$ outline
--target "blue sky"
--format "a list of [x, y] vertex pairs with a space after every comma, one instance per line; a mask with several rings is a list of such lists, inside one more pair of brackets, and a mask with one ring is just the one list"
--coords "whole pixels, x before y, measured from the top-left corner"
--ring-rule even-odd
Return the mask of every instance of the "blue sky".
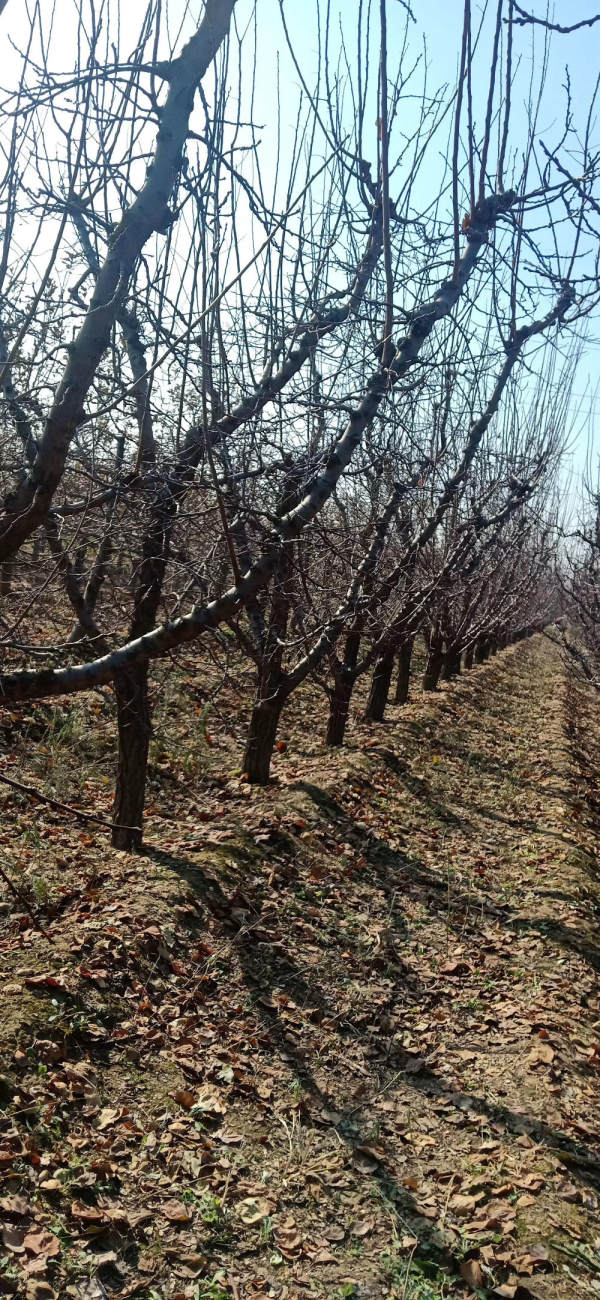
[[[515, 38], [518, 61], [515, 72], [511, 137], [516, 147], [526, 137], [526, 103], [531, 80], [535, 80], [547, 57], [547, 73], [539, 120], [541, 136], [550, 144], [558, 135], [565, 115], [567, 74], [568, 70], [573, 121], [584, 123], [600, 69], [600, 24], [568, 35], [553, 35], [547, 49], [547, 36], [541, 27], [518, 28]], [[416, 57], [422, 51], [429, 89], [454, 84], [459, 61], [464, 0], [415, 0], [412, 9], [417, 21], [408, 23], [410, 47]], [[300, 81], [286, 47], [277, 0], [262, 0], [256, 109], [258, 119], [266, 123], [267, 138], [273, 114], [274, 88], [279, 57], [282, 133], [293, 130]], [[576, 379], [573, 418], [574, 447], [572, 461], [575, 474], [579, 474], [594, 442], [594, 419], [600, 404], [600, 332], [596, 321], [591, 323], [586, 351]], [[317, 61], [317, 0], [285, 0], [285, 13], [296, 58], [310, 87], [314, 78]], [[480, 58], [476, 60], [473, 91], [476, 115], [481, 119], [486, 98], [495, 2], [485, 7], [473, 3], [473, 29], [483, 16]], [[356, 41], [358, 0], [331, 0], [332, 48], [339, 48], [341, 36], [350, 52]], [[564, 25], [595, 15], [598, 0], [558, 0], [550, 16]], [[388, 0], [390, 76], [403, 38], [406, 14], [400, 0]], [[548, 15], [544, 0], [533, 0], [523, 6], [539, 17]], [[251, 0], [238, 0], [238, 20], [241, 28]], [[600, 151], [600, 125], [596, 122], [594, 134], [596, 146]], [[375, 126], [372, 122], [372, 147], [375, 148]], [[410, 105], [402, 108], [410, 116]], [[442, 132], [439, 147], [446, 141]], [[372, 3], [375, 16], [379, 5]]]

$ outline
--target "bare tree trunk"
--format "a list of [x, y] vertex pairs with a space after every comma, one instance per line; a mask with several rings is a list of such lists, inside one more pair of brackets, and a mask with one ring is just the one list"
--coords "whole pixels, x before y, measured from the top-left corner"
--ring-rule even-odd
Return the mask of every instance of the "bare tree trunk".
[[142, 827], [149, 744], [151, 729], [148, 695], [148, 664], [144, 663], [115, 678], [115, 694], [117, 710], [118, 742], [118, 761], [116, 787], [113, 808], [113, 826], [112, 841], [113, 847], [131, 851], [140, 850], [142, 846]]
[[431, 641], [423, 681], [423, 691], [436, 691], [444, 663], [443, 643], [437, 639]]
[[270, 777], [270, 766], [279, 722], [285, 699], [283, 695], [263, 693], [260, 685], [252, 712], [243, 763], [243, 770], [251, 784], [267, 785]]
[[477, 640], [474, 653], [475, 663], [478, 664], [482, 664], [485, 660], [487, 656], [486, 651], [486, 643], [485, 638], [481, 637]]
[[14, 556], [3, 563], [0, 569], [0, 597], [4, 597], [8, 596], [11, 590], [14, 571]]
[[[95, 612], [99, 596], [105, 579], [108, 566], [112, 553], [112, 542], [108, 532], [101, 543], [93, 563], [90, 577], [85, 587], [84, 600], [86, 609], [93, 616]], [[79, 641], [85, 637], [85, 630], [79, 620], [74, 626], [69, 638], [70, 643]]]
[[84, 543], [76, 548], [74, 559], [74, 571], [79, 581], [81, 580], [84, 570], [86, 558], [87, 544]]
[[368, 720], [377, 722], [383, 720], [388, 698], [393, 668], [394, 658], [393, 650], [387, 650], [375, 664], [365, 715]]
[[474, 659], [474, 654], [475, 648], [472, 642], [467, 648], [464, 659], [464, 666], [465, 670], [471, 669], [473, 667]]
[[400, 643], [398, 654], [398, 672], [395, 695], [395, 704], [402, 704], [407, 702], [409, 695], [410, 673], [414, 640], [414, 636], [409, 636]]
[[[243, 760], [243, 769], [251, 784], [266, 784], [270, 776], [270, 766], [280, 715], [287, 696], [285, 672], [283, 668], [283, 648], [287, 632], [293, 595], [294, 567], [292, 548], [288, 547], [281, 556], [274, 575], [271, 599], [270, 618], [265, 640], [261, 645], [262, 635], [261, 626], [257, 626], [261, 654], [257, 688]], [[292, 510], [297, 503], [299, 490], [298, 468], [286, 477], [279, 504], [281, 510]], [[262, 626], [262, 614], [258, 622]]]
[[449, 681], [454, 677], [460, 674], [461, 670], [461, 658], [460, 649], [452, 648], [445, 652], [443, 670], [442, 674], [443, 680]]
[[350, 703], [355, 681], [354, 677], [347, 674], [339, 674], [336, 679], [330, 702], [330, 708], [326, 738], [326, 744], [331, 747], [340, 746], [344, 743], [346, 725], [348, 720]]
[[342, 662], [335, 671], [334, 689], [331, 697], [326, 742], [330, 746], [341, 746], [344, 740], [351, 699], [356, 680], [354, 670], [357, 664], [361, 641], [364, 619], [360, 617], [355, 620], [346, 637]]
[[[148, 665], [147, 661], [115, 678], [115, 695], [117, 708], [118, 750], [117, 776], [113, 812], [113, 843], [114, 847], [140, 850], [142, 845], [144, 800], [151, 729], [151, 713], [148, 689]], [[159, 498], [143, 540], [142, 560], [137, 577], [131, 633], [131, 637], [141, 637], [155, 625], [160, 604], [165, 570], [169, 555], [174, 508], [173, 493], [167, 499]]]

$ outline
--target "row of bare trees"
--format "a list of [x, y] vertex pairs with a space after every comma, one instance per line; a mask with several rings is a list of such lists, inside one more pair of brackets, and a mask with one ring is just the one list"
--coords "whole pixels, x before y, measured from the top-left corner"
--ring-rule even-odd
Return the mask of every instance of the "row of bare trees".
[[558, 557], [557, 576], [562, 596], [561, 607], [562, 615], [552, 630], [552, 638], [559, 643], [570, 666], [575, 668], [576, 674], [600, 693], [600, 490], [591, 486], [588, 478], [583, 487], [579, 523], [576, 529], [567, 533], [567, 540]]
[[[181, 29], [167, 4], [149, 0], [142, 17], [124, 19], [114, 0], [75, 0], [60, 32], [38, 10], [12, 34], [21, 76], [1, 92], [3, 171], [0, 186], [0, 474], [3, 500], [0, 518], [2, 693], [5, 702], [112, 687], [118, 742], [113, 842], [122, 848], [140, 846], [151, 719], [149, 680], [152, 663], [186, 644], [233, 637], [255, 673], [255, 692], [243, 765], [250, 781], [266, 782], [282, 709], [310, 677], [328, 700], [327, 743], [342, 744], [356, 684], [369, 674], [367, 717], [382, 719], [397, 664], [396, 702], [406, 699], [415, 636], [427, 640], [427, 688], [556, 617], [560, 607], [553, 555], [561, 457], [569, 432], [569, 398], [588, 318], [598, 303], [598, 162], [593, 145], [594, 96], [583, 121], [575, 123], [569, 98], [555, 140], [539, 139], [549, 30], [543, 29], [539, 81], [519, 82], [519, 14], [511, 0], [489, 4], [477, 29], [466, 1], [454, 86], [431, 89], [409, 6], [358, 4], [358, 26], [338, 28], [330, 3], [313, 9], [317, 61], [309, 69], [298, 53], [302, 26], [281, 0], [257, 7], [249, 0], [210, 0], [187, 7]], [[256, 71], [275, 30], [284, 73], [267, 92]], [[1, 23], [11, 33], [9, 5]]]

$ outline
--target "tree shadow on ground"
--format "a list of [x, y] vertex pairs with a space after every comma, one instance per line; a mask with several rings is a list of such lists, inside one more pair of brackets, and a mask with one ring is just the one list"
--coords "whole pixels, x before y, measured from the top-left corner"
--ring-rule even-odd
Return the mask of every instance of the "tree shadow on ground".
[[406, 1075], [405, 1085], [428, 1096], [445, 1097], [452, 1101], [462, 1110], [484, 1116], [493, 1124], [501, 1124], [507, 1133], [518, 1135], [526, 1134], [539, 1144], [567, 1157], [566, 1163], [581, 1180], [600, 1190], [600, 1159], [597, 1152], [534, 1116], [507, 1107], [471, 1092], [466, 1093], [444, 1082], [432, 1072], [424, 1070], [417, 1075]]
[[[407, 856], [390, 847], [386, 838], [368, 832], [350, 816], [338, 801], [309, 782], [301, 781], [295, 786], [310, 797], [318, 808], [334, 818], [348, 840], [360, 844], [370, 866], [378, 871], [380, 884], [397, 902], [399, 881], [410, 893], [426, 887], [429, 892], [428, 901], [443, 898], [444, 916], [455, 917], [456, 930], [463, 934], [465, 911], [472, 911], [475, 901], [478, 916], [482, 913], [495, 920], [501, 919], [504, 924], [516, 931], [527, 930], [537, 933], [587, 960], [596, 970], [600, 970], [600, 944], [591, 943], [585, 935], [547, 918], [529, 918], [514, 914], [508, 904], [498, 905], [478, 890], [475, 900], [471, 891], [463, 889], [456, 882], [452, 882], [450, 894], [446, 870], [438, 876], [432, 868], [413, 856]], [[526, 829], [526, 823], [517, 823], [520, 829]], [[567, 842], [570, 847], [574, 847], [572, 840]]]
[[[299, 1006], [336, 1021], [338, 1009], [330, 1005], [324, 995], [322, 982], [314, 970], [310, 978], [280, 945], [262, 941], [257, 943], [251, 924], [238, 926], [231, 920], [230, 901], [218, 880], [195, 862], [161, 850], [150, 850], [149, 858], [185, 880], [201, 901], [224, 925], [235, 947], [246, 986], [253, 999], [253, 1008], [262, 1022], [261, 1045], [268, 1043], [281, 1064], [289, 1071], [291, 1084], [300, 1082], [306, 1097], [306, 1116], [315, 1131], [332, 1130], [352, 1156], [372, 1139], [372, 1122], [367, 1103], [339, 1108], [339, 1099], [324, 1090], [316, 1080], [309, 1062], [309, 1053], [298, 1041], [282, 1017], [282, 1009], [261, 999], [279, 990], [293, 996]], [[453, 1255], [447, 1244], [418, 1209], [410, 1190], [402, 1187], [393, 1174], [394, 1151], [378, 1140], [383, 1158], [368, 1175], [370, 1183], [377, 1185], [383, 1202], [394, 1211], [403, 1225], [415, 1233], [418, 1243], [408, 1264], [424, 1270], [443, 1270], [458, 1278], [460, 1260]], [[360, 1031], [353, 1029], [354, 1044], [358, 1045]], [[357, 1295], [371, 1294], [361, 1289]]]
[[[338, 1009], [329, 1004], [323, 992], [323, 983], [315, 969], [302, 969], [281, 943], [257, 938], [254, 922], [240, 925], [231, 920], [231, 901], [216, 878], [195, 862], [163, 851], [150, 853], [152, 858], [187, 881], [199, 898], [224, 925], [235, 945], [248, 989], [256, 995], [280, 991], [293, 998], [299, 1008], [339, 1021]], [[405, 1076], [407, 1086], [432, 1093], [465, 1097], [465, 1107], [506, 1125], [508, 1131], [536, 1133], [548, 1145], [577, 1155], [600, 1173], [600, 1164], [591, 1151], [534, 1117], [518, 1113], [482, 1098], [449, 1087], [435, 1074], [424, 1071], [415, 1076], [411, 1071]], [[388, 893], [391, 888], [397, 904], [399, 875], [411, 890], [425, 886], [436, 896], [443, 888], [445, 916], [447, 907], [447, 881], [436, 878], [429, 868], [392, 850], [381, 840], [367, 847], [369, 865], [376, 874], [378, 884]], [[335, 1105], [315, 1080], [305, 1055], [275, 1006], [266, 1005], [255, 997], [254, 1005], [276, 1046], [305, 1087], [325, 1106]], [[512, 916], [507, 908], [487, 907], [483, 903], [483, 911], [516, 931], [534, 931], [579, 954], [599, 968], [600, 952], [558, 924], [547, 921], [531, 922]], [[458, 889], [451, 907], [460, 914], [460, 932], [464, 934], [464, 912], [472, 897]], [[319, 805], [336, 812], [337, 820], [342, 821], [343, 809], [328, 793], [319, 790]], [[402, 1071], [407, 1058], [389, 1048], [386, 1053], [386, 1068]], [[356, 1040], [362, 1036], [372, 1044], [372, 1037], [346, 1019], [345, 1024]], [[405, 982], [404, 972], [397, 971], [398, 986]], [[302, 789], [311, 791], [311, 784], [302, 782]], [[482, 905], [478, 899], [477, 910], [481, 916]], [[421, 990], [415, 989], [415, 996], [423, 996]]]
[[[427, 779], [418, 777], [408, 771], [406, 766], [400, 758], [387, 749], [377, 746], [372, 750], [396, 776], [400, 778], [408, 791], [426, 804], [428, 809], [435, 818], [443, 824], [459, 827], [462, 831], [467, 830], [475, 834], [479, 831], [470, 817], [462, 816], [433, 798]], [[525, 818], [505, 816], [480, 805], [453, 797], [453, 804], [484, 821], [488, 820], [501, 823], [519, 831], [526, 831], [532, 834], [552, 839], [569, 847], [575, 847], [575, 840], [543, 826], [537, 821]], [[557, 797], [557, 792], [545, 787], [544, 794], [548, 797]], [[458, 752], [447, 747], [447, 752], [459, 757]], [[540, 792], [539, 786], [531, 786], [539, 796]]]
[[[316, 1132], [326, 1123], [350, 1151], [373, 1141], [373, 1104], [382, 1090], [422, 1095], [431, 1106], [437, 1099], [512, 1136], [527, 1135], [566, 1165], [572, 1180], [599, 1189], [600, 1161], [595, 1150], [535, 1116], [462, 1088], [426, 1067], [407, 1069], [406, 1053], [380, 1031], [350, 1020], [340, 1026], [339, 1009], [327, 1000], [325, 981], [316, 966], [299, 962], [286, 944], [260, 935], [261, 888], [241, 883], [249, 902], [249, 923], [236, 927], [231, 918], [231, 900], [217, 880], [197, 864], [163, 852], [156, 858], [184, 879], [227, 928], [238, 954], [242, 977], [263, 1025], [265, 1037], [292, 1079], [298, 1079], [307, 1095], [307, 1113]], [[600, 970], [600, 947], [582, 930], [545, 917], [527, 917], [479, 889], [466, 888], [456, 875], [392, 848], [387, 837], [361, 822], [334, 795], [315, 782], [299, 780], [287, 787], [298, 794], [309, 807], [333, 826], [336, 836], [358, 849], [365, 860], [368, 879], [388, 899], [390, 919], [400, 952], [409, 935], [403, 899], [411, 898], [443, 913], [444, 921], [463, 941], [473, 919], [473, 933], [483, 917], [510, 933], [533, 933], [584, 959], [594, 970]], [[290, 995], [315, 1026], [325, 1017], [335, 1023], [342, 1048], [351, 1056], [353, 1046], [375, 1062], [381, 1086], [355, 1106], [355, 1094], [348, 1095], [351, 1071], [345, 1084], [347, 1102], [330, 1094], [315, 1078], [312, 1066], [314, 1052], [299, 1040], [302, 1031], [289, 1025], [273, 991]], [[382, 1158], [368, 1175], [386, 1201], [422, 1240], [414, 1257], [426, 1264], [433, 1261], [455, 1274], [459, 1264], [450, 1244], [432, 1236], [431, 1224], [420, 1212], [416, 1200], [397, 1178], [397, 1148], [383, 1137], [377, 1138]], [[415, 776], [385, 744], [373, 749], [411, 796], [423, 803], [436, 821], [481, 836], [481, 827], [434, 798], [426, 780]], [[575, 841], [545, 829], [528, 818], [504, 817], [479, 806], [452, 802], [484, 821], [495, 822], [579, 849]], [[540, 788], [518, 778], [516, 783], [554, 800], [556, 788]], [[406, 974], [401, 966], [394, 974], [394, 995], [401, 997]], [[489, 774], [512, 776], [506, 764], [488, 762]], [[423, 1005], [431, 1004], [431, 990], [422, 985], [413, 991]], [[535, 892], [566, 902], [571, 897], [559, 890], [543, 889]], [[447, 750], [462, 759], [468, 754], [461, 740], [459, 746]], [[230, 842], [226, 851], [236, 858], [236, 846]], [[335, 1122], [323, 1116], [336, 1112]]]
[[[527, 1113], [516, 1111], [448, 1083], [426, 1068], [406, 1070], [406, 1053], [379, 1035], [378, 1073], [382, 1084], [373, 1097], [363, 1097], [357, 1105], [351, 1092], [346, 1103], [323, 1088], [315, 1078], [311, 1065], [312, 1050], [298, 1041], [298, 1033], [284, 1021], [284, 1009], [272, 995], [283, 992], [308, 1014], [336, 1021], [338, 1008], [329, 1004], [317, 969], [304, 970], [280, 943], [257, 938], [252, 915], [247, 924], [238, 925], [231, 917], [231, 902], [217, 878], [194, 861], [163, 851], [150, 853], [152, 859], [186, 881], [205, 907], [224, 925], [238, 954], [243, 980], [252, 998], [253, 1008], [262, 1023], [261, 1044], [270, 1045], [276, 1059], [290, 1074], [290, 1083], [301, 1082], [304, 1095], [304, 1119], [317, 1132], [332, 1130], [353, 1159], [361, 1148], [373, 1143], [373, 1100], [392, 1083], [395, 1090], [422, 1094], [431, 1103], [442, 1099], [467, 1116], [478, 1115], [496, 1127], [500, 1124], [507, 1135], [528, 1135], [537, 1143], [564, 1157], [572, 1178], [596, 1189], [600, 1183], [600, 1163], [592, 1150]], [[376, 1140], [381, 1159], [361, 1178], [377, 1187], [379, 1198], [403, 1228], [417, 1237], [411, 1268], [460, 1279], [461, 1251], [453, 1249], [452, 1230], [440, 1231], [419, 1210], [417, 1200], [397, 1176], [397, 1144], [378, 1133]], [[407, 872], [414, 864], [389, 850], [381, 863], [382, 846], [375, 844], [369, 861], [378, 873], [379, 884], [387, 882], [390, 862]], [[375, 1041], [372, 1032], [350, 1024], [341, 1047], [372, 1050]], [[341, 822], [343, 810], [325, 791], [316, 790], [318, 803]], [[431, 885], [431, 873], [421, 867], [420, 881]], [[460, 1234], [455, 1232], [455, 1245], [459, 1246]], [[236, 848], [230, 843], [227, 850], [233, 854]]]
[[[565, 785], [540, 787], [539, 780], [531, 779], [515, 770], [515, 763], [505, 762], [495, 755], [471, 748], [468, 744], [459, 743], [459, 736], [449, 741], [436, 737], [435, 748], [438, 753], [461, 761], [476, 774], [482, 772], [493, 778], [507, 781], [520, 790], [530, 790], [537, 795], [543, 794], [555, 798], [566, 798], [568, 793]], [[558, 774], [550, 771], [549, 776], [558, 778]], [[526, 772], [530, 772], [531, 768], [526, 768]], [[539, 774], [545, 776], [545, 771]], [[414, 731], [419, 731], [415, 726]]]

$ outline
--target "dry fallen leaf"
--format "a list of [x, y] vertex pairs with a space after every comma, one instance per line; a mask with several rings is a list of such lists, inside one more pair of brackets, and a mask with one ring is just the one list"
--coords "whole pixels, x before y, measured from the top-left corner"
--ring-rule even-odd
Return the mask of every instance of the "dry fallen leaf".
[[271, 1207], [269, 1201], [264, 1198], [258, 1198], [250, 1197], [243, 1200], [237, 1204], [236, 1209], [242, 1222], [248, 1226], [253, 1226], [262, 1222], [264, 1218], [268, 1217], [271, 1212]]
[[332, 1254], [330, 1250], [326, 1247], [319, 1247], [315, 1250], [307, 1252], [313, 1264], [335, 1264], [338, 1262], [336, 1256]]
[[358, 1145], [354, 1148], [353, 1155], [353, 1162], [357, 1168], [364, 1172], [373, 1172], [384, 1159], [384, 1153], [376, 1148], [366, 1145]]
[[43, 1255], [49, 1258], [55, 1257], [60, 1254], [61, 1248], [59, 1240], [53, 1233], [42, 1228], [37, 1228], [30, 1231], [25, 1238], [23, 1244], [26, 1250], [33, 1255]]
[[278, 1247], [284, 1255], [292, 1255], [300, 1251], [302, 1244], [302, 1240], [298, 1230], [297, 1225], [293, 1216], [287, 1216], [282, 1222], [275, 1232], [275, 1240]]
[[24, 1243], [25, 1233], [24, 1229], [15, 1225], [6, 1225], [2, 1231], [2, 1243], [7, 1250], [14, 1254], [20, 1254], [24, 1253], [25, 1249]]
[[121, 1109], [107, 1107], [102, 1109], [99, 1114], [97, 1121], [97, 1128], [102, 1131], [106, 1129], [116, 1122], [127, 1113]]
[[529, 1247], [520, 1255], [514, 1260], [514, 1268], [517, 1273], [523, 1273], [531, 1276], [534, 1271], [547, 1268], [551, 1265], [549, 1250], [541, 1244]]
[[449, 1204], [451, 1209], [458, 1215], [468, 1215], [476, 1206], [479, 1198], [473, 1195], [467, 1195], [458, 1193], [453, 1195], [450, 1199]]
[[355, 1223], [352, 1227], [352, 1235], [356, 1237], [363, 1237], [372, 1232], [375, 1226], [375, 1219], [370, 1218]]
[[23, 1196], [15, 1195], [0, 1198], [0, 1209], [5, 1213], [24, 1217], [33, 1214], [31, 1203]]
[[478, 1260], [474, 1259], [463, 1259], [460, 1264], [460, 1273], [463, 1278], [469, 1285], [475, 1289], [481, 1288], [485, 1286], [485, 1277], [481, 1266]]
[[528, 1062], [533, 1065], [538, 1063], [551, 1064], [555, 1056], [555, 1052], [550, 1043], [539, 1041], [532, 1047], [528, 1057]]
[[517, 1180], [517, 1184], [519, 1187], [523, 1187], [530, 1191], [536, 1191], [541, 1189], [544, 1185], [544, 1178], [541, 1174], [532, 1173], [523, 1176]]
[[225, 1114], [226, 1108], [221, 1099], [219, 1093], [215, 1090], [208, 1087], [200, 1090], [196, 1097], [193, 1105], [191, 1109], [193, 1114], [199, 1113], [209, 1115], [221, 1116]]
[[40, 987], [48, 987], [53, 989], [57, 989], [61, 991], [66, 991], [66, 986], [62, 980], [48, 973], [35, 976], [26, 977], [24, 982], [26, 986], [31, 988]]
[[439, 973], [443, 975], [452, 976], [456, 976], [468, 972], [470, 968], [467, 962], [463, 960], [457, 959], [446, 961], [443, 965], [439, 967]]
[[[323, 1230], [323, 1235], [326, 1240], [330, 1242], [340, 1242], [344, 1240], [346, 1236], [346, 1231], [342, 1226], [333, 1224]], [[365, 1235], [354, 1232], [353, 1235]]]
[[105, 1218], [104, 1213], [95, 1206], [89, 1205], [82, 1202], [75, 1201], [71, 1203], [70, 1211], [71, 1215], [74, 1219], [92, 1224], [97, 1223], [102, 1223]]
[[26, 1288], [26, 1300], [55, 1300], [56, 1293], [52, 1287], [45, 1281], [34, 1279], [29, 1279]]
[[98, 1278], [90, 1278], [77, 1283], [77, 1294], [78, 1300], [107, 1300], [108, 1293]]
[[167, 1247], [165, 1250], [165, 1256], [172, 1262], [175, 1269], [178, 1273], [186, 1277], [194, 1278], [205, 1269], [207, 1262], [206, 1256], [194, 1251], [182, 1251], [177, 1248]]
[[189, 1223], [192, 1219], [192, 1215], [189, 1208], [181, 1201], [174, 1199], [166, 1201], [162, 1206], [160, 1211], [164, 1217], [173, 1222]]

